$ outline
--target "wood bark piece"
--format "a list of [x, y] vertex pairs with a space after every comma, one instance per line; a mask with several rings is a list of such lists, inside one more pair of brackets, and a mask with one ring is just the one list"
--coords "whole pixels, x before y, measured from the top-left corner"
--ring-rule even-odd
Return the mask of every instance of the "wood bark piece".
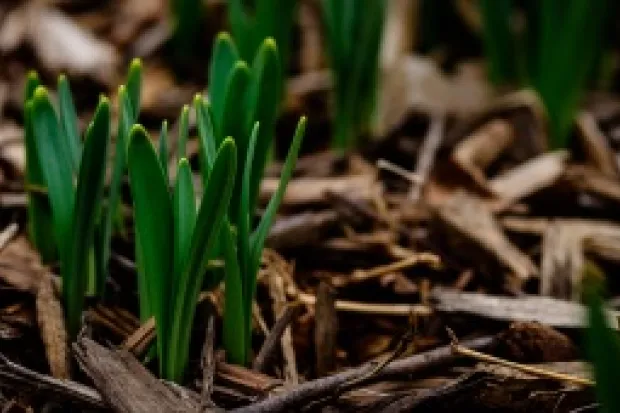
[[55, 294], [52, 279], [52, 275], [48, 273], [42, 273], [36, 296], [36, 306], [37, 320], [52, 376], [56, 378], [63, 379], [69, 378], [69, 354], [67, 345], [68, 341], [64, 320], [62, 307], [58, 298]]
[[[463, 254], [465, 258], [472, 259], [471, 254], [472, 250], [482, 255], [484, 260], [490, 259], [502, 267], [508, 270], [514, 281], [518, 285], [538, 274], [538, 269], [529, 257], [522, 252], [507, 239], [494, 217], [482, 201], [473, 195], [461, 191], [456, 193], [447, 201], [435, 209], [435, 214], [441, 229], [445, 230], [448, 241], [453, 242], [464, 241], [456, 251]], [[457, 236], [457, 240], [452, 239]]]
[[318, 243], [322, 238], [322, 234], [338, 222], [338, 214], [332, 210], [316, 212], [309, 212], [283, 217], [275, 222], [271, 229], [266, 241], [266, 245], [275, 249], [300, 247], [301, 246]]
[[584, 246], [588, 245], [590, 251], [601, 251], [616, 250], [620, 249], [620, 225], [610, 222], [586, 220], [556, 220], [551, 222], [544, 234], [542, 244], [540, 293], [543, 295], [579, 301], [580, 297], [580, 286], [584, 268]]
[[452, 161], [463, 171], [468, 174], [477, 185], [483, 189], [488, 189], [487, 179], [485, 173], [486, 168], [505, 150], [511, 145], [514, 140], [514, 131], [512, 126], [507, 120], [501, 119], [493, 119], [480, 127], [459, 142], [454, 149], [451, 156]]
[[[586, 317], [586, 308], [577, 303], [541, 296], [533, 296], [509, 297], [475, 293], [470, 293], [436, 289], [432, 293], [432, 298], [436, 303], [435, 308], [438, 312], [468, 314], [474, 316], [506, 322], [538, 322], [555, 328], [578, 329], [585, 327], [587, 322]], [[608, 311], [608, 317], [610, 324], [613, 328], [618, 329], [618, 322], [616, 318], [620, 313], [615, 311]]]
[[336, 347], [336, 341], [338, 329], [338, 320], [335, 306], [336, 298], [336, 292], [334, 288], [325, 282], [321, 282], [318, 288], [315, 309], [315, 333], [314, 337], [316, 353], [316, 375], [319, 377], [326, 375], [334, 370], [335, 365]]
[[[330, 192], [341, 194], [352, 194], [357, 198], [367, 200], [371, 200], [380, 187], [380, 185], [374, 176], [368, 175], [352, 175], [350, 176], [327, 178], [310, 178], [306, 177], [302, 178], [292, 179], [287, 186], [286, 193], [281, 204], [285, 206], [296, 206], [326, 203], [325, 193]], [[260, 198], [262, 202], [267, 202], [275, 192], [279, 184], [279, 178], [267, 178], [263, 180], [260, 193]]]
[[566, 172], [565, 177], [568, 181], [575, 189], [584, 191], [588, 193], [620, 204], [620, 181], [607, 177], [600, 172], [590, 167], [578, 166], [570, 166]]
[[88, 407], [92, 409], [107, 409], [107, 404], [99, 392], [92, 388], [79, 383], [68, 380], [57, 379], [47, 375], [44, 375], [12, 362], [0, 353], [0, 383], [7, 387], [30, 393], [35, 393], [38, 395], [45, 395], [55, 400]]
[[73, 346], [74, 352], [81, 367], [94, 383], [96, 387], [116, 412], [134, 413], [179, 412], [198, 411], [199, 405], [189, 398], [181, 398], [167, 386], [156, 378], [149, 372], [128, 352], [124, 350], [110, 350], [105, 348], [88, 338], [82, 336]]
[[[460, 357], [454, 355], [450, 346], [443, 346], [435, 349], [390, 362], [375, 374], [370, 376], [368, 380], [361, 382], [355, 380], [375, 371], [377, 367], [376, 362], [370, 362], [358, 367], [325, 377], [303, 383], [287, 392], [270, 397], [248, 406], [233, 410], [234, 413], [279, 413], [303, 406], [310, 400], [315, 400], [319, 398], [347, 388], [347, 383], [354, 382], [360, 385], [385, 379], [390, 377], [419, 374], [424, 371], [456, 362]], [[485, 349], [493, 343], [493, 337], [483, 337], [463, 342], [468, 348], [479, 350]]]
[[508, 202], [512, 203], [551, 185], [561, 177], [566, 168], [566, 163], [569, 157], [569, 153], [564, 150], [554, 152], [546, 153], [530, 160], [489, 180], [489, 189], [497, 196]]
[[614, 153], [610, 146], [607, 138], [600, 129], [596, 120], [591, 113], [583, 111], [576, 117], [576, 125], [579, 131], [578, 136], [580, 139], [586, 156], [587, 162], [607, 177], [613, 178], [618, 176], [618, 166], [613, 155]]
[[40, 258], [24, 236], [20, 236], [7, 244], [4, 249], [0, 252], [0, 279], [4, 282], [17, 290], [31, 293], [35, 296], [38, 290], [41, 276], [42, 276]]

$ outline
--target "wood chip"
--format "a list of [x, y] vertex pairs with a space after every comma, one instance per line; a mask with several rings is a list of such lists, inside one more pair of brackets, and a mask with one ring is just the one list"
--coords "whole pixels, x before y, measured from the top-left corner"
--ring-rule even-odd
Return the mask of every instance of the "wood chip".
[[[380, 185], [374, 176], [368, 175], [353, 175], [351, 176], [328, 178], [302, 178], [292, 179], [287, 186], [286, 193], [281, 204], [285, 206], [296, 206], [321, 203], [326, 203], [325, 193], [329, 192], [339, 194], [351, 194], [358, 198], [365, 200], [371, 200], [374, 193], [380, 190]], [[265, 178], [262, 183], [260, 194], [261, 201], [266, 203], [276, 191], [279, 185], [279, 178]]]
[[451, 242], [457, 242], [456, 237], [466, 244], [461, 243], [460, 247], [456, 249], [464, 258], [472, 260], [472, 250], [483, 255], [482, 259], [486, 261], [490, 259], [509, 271], [517, 285], [524, 282], [538, 274], [538, 269], [529, 257], [522, 252], [507, 239], [494, 217], [482, 201], [478, 198], [464, 192], [458, 192], [446, 202], [435, 210], [440, 230], [448, 232], [447, 239]]
[[273, 249], [292, 248], [315, 244], [319, 243], [326, 231], [333, 227], [337, 224], [339, 216], [335, 211], [331, 210], [316, 212], [307, 212], [283, 217], [277, 220], [272, 227], [266, 241], [266, 245]]
[[82, 337], [72, 346], [81, 367], [93, 382], [95, 386], [116, 412], [137, 413], [154, 413], [198, 411], [199, 403], [191, 398], [181, 398], [161, 381], [156, 378], [134, 358], [131, 354], [124, 350], [113, 351], [105, 348], [88, 338]]
[[487, 189], [488, 185], [485, 170], [505, 149], [509, 147], [514, 140], [515, 133], [511, 124], [507, 121], [503, 119], [493, 119], [480, 127], [474, 131], [456, 145], [451, 155], [451, 160], [472, 178], [473, 182], [481, 188]]
[[[547, 296], [578, 301], [580, 300], [580, 287], [584, 269], [584, 244], [587, 240], [596, 239], [603, 248], [620, 248], [620, 225], [611, 222], [575, 219], [577, 220], [553, 220], [543, 235], [542, 248], [540, 293]], [[590, 250], [596, 248], [597, 244], [589, 243]], [[601, 245], [604, 240], [608, 241], [606, 245]]]
[[609, 144], [608, 138], [601, 131], [595, 118], [591, 113], [583, 111], [579, 113], [576, 119], [576, 125], [579, 131], [578, 136], [581, 141], [586, 157], [587, 163], [599, 171], [605, 176], [613, 178], [618, 176], [618, 166], [614, 159], [613, 152]]
[[7, 244], [7, 245], [0, 253], [0, 280], [20, 291], [29, 292], [35, 295], [37, 294], [42, 273], [41, 268], [40, 259], [38, 255], [24, 236], [20, 236]]
[[445, 118], [444, 114], [437, 114], [432, 117], [430, 126], [425, 138], [420, 149], [419, 155], [415, 167], [414, 174], [420, 180], [412, 183], [409, 193], [409, 199], [414, 203], [419, 201], [425, 184], [426, 184], [435, 160], [436, 154], [444, 138]]
[[63, 379], [69, 378], [69, 359], [67, 342], [67, 335], [64, 320], [62, 306], [57, 296], [55, 295], [52, 280], [52, 275], [44, 272], [41, 276], [37, 292], [36, 299], [37, 320], [40, 330], [52, 376], [56, 378]]
[[[504, 297], [486, 294], [459, 292], [447, 290], [434, 289], [431, 296], [436, 302], [435, 309], [440, 312], [447, 313], [458, 313], [467, 314], [479, 317], [507, 322], [521, 321], [526, 322], [535, 321], [545, 325], [557, 328], [578, 329], [585, 327], [587, 323], [586, 308], [580, 304], [548, 297], [538, 296]], [[608, 320], [613, 329], [618, 329], [618, 323], [617, 318], [620, 312], [608, 311]]]
[[568, 168], [564, 176], [574, 188], [616, 203], [620, 203], [620, 182], [616, 179], [610, 178], [604, 175], [599, 171], [590, 167], [578, 166], [575, 165]]
[[564, 173], [569, 155], [568, 151], [562, 150], [560, 151], [546, 153], [528, 161], [489, 180], [489, 188], [493, 193], [507, 202], [513, 203], [540, 190], [553, 184]]
[[70, 74], [75, 75], [90, 76], [111, 87], [116, 81], [116, 70], [120, 59], [114, 46], [96, 37], [89, 31], [85, 30], [64, 13], [38, 3], [28, 3], [32, 5], [29, 9], [28, 22], [28, 38], [33, 47], [35, 52], [46, 68], [54, 72], [66, 71]]

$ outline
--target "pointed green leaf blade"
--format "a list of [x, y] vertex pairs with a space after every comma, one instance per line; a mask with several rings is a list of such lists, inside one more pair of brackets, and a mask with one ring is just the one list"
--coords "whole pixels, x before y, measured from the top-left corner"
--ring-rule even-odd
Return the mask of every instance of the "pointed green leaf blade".
[[229, 222], [225, 222], [221, 230], [220, 237], [225, 263], [225, 302], [223, 332], [223, 340], [226, 351], [226, 356], [229, 362], [240, 365], [245, 365], [248, 360], [247, 353], [250, 345], [245, 326], [249, 323], [246, 319], [245, 312], [242, 274], [239, 265], [238, 257], [235, 242], [235, 235]]
[[82, 147], [78, 126], [78, 119], [69, 83], [67, 79], [64, 75], [60, 75], [58, 79], [59, 117], [62, 131], [72, 157], [73, 170], [77, 172], [79, 168]]
[[209, 99], [213, 106], [215, 127], [219, 131], [221, 127], [224, 110], [224, 102], [229, 76], [233, 67], [239, 58], [239, 54], [233, 41], [228, 33], [219, 33], [216, 39], [212, 55], [209, 71], [209, 86], [208, 91]]
[[217, 236], [224, 221], [229, 202], [231, 198], [236, 168], [236, 149], [233, 139], [227, 138], [220, 147], [207, 185], [205, 188], [197, 218], [187, 264], [177, 284], [173, 314], [172, 329], [170, 333], [171, 346], [167, 377], [173, 380], [181, 379], [188, 360], [189, 343], [196, 304], [206, 269], [210, 251], [213, 247]]
[[293, 173], [296, 162], [305, 132], [306, 122], [306, 118], [302, 117], [299, 121], [282, 170], [278, 188], [270, 200], [267, 206], [264, 214], [258, 226], [251, 237], [250, 244], [250, 252], [246, 275], [247, 279], [246, 283], [250, 288], [244, 292], [244, 297], [246, 321], [251, 314], [252, 302], [255, 293], [256, 285], [256, 278], [264, 245], [278, 208], [286, 191], [286, 187]]
[[94, 242], [94, 234], [96, 225], [98, 221], [103, 193], [108, 146], [110, 135], [110, 107], [107, 98], [102, 98], [97, 108], [92, 122], [87, 131], [82, 160], [79, 172], [71, 239], [71, 244], [68, 251], [69, 261], [66, 269], [63, 273], [63, 291], [67, 313], [67, 323], [69, 334], [74, 338], [79, 330], [84, 297], [86, 290], [89, 261]]
[[164, 372], [163, 366], [168, 355], [166, 343], [169, 337], [167, 321], [170, 313], [170, 299], [172, 264], [172, 247], [173, 229], [171, 200], [158, 157], [145, 129], [141, 125], [136, 125], [131, 129], [128, 159], [130, 185], [134, 203], [135, 225], [137, 236], [139, 237], [138, 252], [140, 263], [144, 270], [149, 306], [156, 320], [156, 326], [158, 349], [160, 360], [160, 371]]
[[38, 163], [41, 167], [41, 171], [47, 186], [52, 213], [55, 238], [61, 261], [61, 271], [66, 270], [68, 244], [71, 237], [71, 232], [74, 208], [74, 194], [72, 164], [72, 159], [61, 133], [55, 111], [50, 101], [47, 90], [40, 85], [36, 90], [32, 102], [32, 125]]
[[187, 142], [189, 138], [189, 105], [184, 105], [181, 112], [179, 120], [178, 143], [178, 159], [185, 158], [186, 156], [186, 148]]
[[194, 101], [195, 112], [196, 112], [198, 135], [200, 143], [200, 156], [203, 185], [207, 184], [209, 175], [217, 153], [215, 141], [216, 141], [215, 133], [213, 125], [213, 116], [208, 101], [199, 95], [196, 95]]
[[247, 131], [252, 129], [255, 121], [260, 122], [260, 126], [250, 178], [249, 208], [254, 208], [270, 149], [274, 140], [275, 127], [278, 109], [280, 80], [281, 74], [277, 48], [275, 42], [271, 37], [263, 42], [253, 63], [252, 70], [252, 79], [248, 88], [246, 106], [247, 120]]
[[35, 188], [45, 188], [46, 186], [36, 150], [36, 145], [32, 123], [32, 104], [31, 100], [39, 83], [37, 72], [31, 71], [28, 76], [24, 92], [24, 141], [26, 160], [25, 180], [28, 188], [28, 231], [30, 239], [40, 254], [43, 262], [47, 264], [57, 259], [57, 250], [54, 236], [52, 212], [47, 194], [31, 190]]
[[[196, 208], [192, 174], [190, 166], [186, 158], [182, 158], [178, 165], [176, 182], [173, 195], [174, 235], [174, 269], [173, 273], [176, 281], [180, 278], [188, 258], [196, 217]], [[173, 285], [173, 296], [175, 295], [174, 290], [176, 282]]]
[[138, 58], [134, 58], [131, 63], [128, 72], [126, 84], [126, 89], [131, 105], [131, 118], [133, 124], [137, 119], [140, 111], [142, 78], [142, 61]]
[[168, 167], [168, 124], [166, 120], [163, 120], [158, 143], [158, 154], [161, 166], [164, 173], [165, 181], [170, 182]]

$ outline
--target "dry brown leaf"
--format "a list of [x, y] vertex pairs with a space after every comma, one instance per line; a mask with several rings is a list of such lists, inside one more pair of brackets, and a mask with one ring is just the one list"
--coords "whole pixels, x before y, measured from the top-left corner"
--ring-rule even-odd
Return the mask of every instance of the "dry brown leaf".
[[96, 37], [90, 32], [77, 25], [71, 18], [59, 11], [34, 2], [29, 3], [27, 36], [36, 54], [46, 69], [55, 72], [66, 71], [73, 75], [90, 76], [109, 86], [115, 85], [117, 73], [117, 66], [120, 60], [116, 49], [109, 43]]
[[64, 321], [63, 312], [61, 304], [54, 292], [54, 288], [51, 275], [43, 270], [37, 291], [36, 300], [37, 319], [48, 360], [51, 373], [55, 378], [65, 379], [69, 378], [69, 371], [67, 337]]

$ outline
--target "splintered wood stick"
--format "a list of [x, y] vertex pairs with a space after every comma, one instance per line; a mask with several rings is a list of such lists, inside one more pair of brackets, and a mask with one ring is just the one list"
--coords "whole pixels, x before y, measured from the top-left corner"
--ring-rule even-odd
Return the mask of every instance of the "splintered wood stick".
[[537, 376], [583, 386], [594, 386], [595, 382], [585, 378], [543, 369], [538, 367], [514, 362], [487, 354], [471, 349], [459, 344], [457, 337], [451, 329], [447, 328], [448, 333], [452, 340], [451, 344], [452, 350], [455, 354], [467, 357], [487, 363], [497, 364], [506, 367]]

